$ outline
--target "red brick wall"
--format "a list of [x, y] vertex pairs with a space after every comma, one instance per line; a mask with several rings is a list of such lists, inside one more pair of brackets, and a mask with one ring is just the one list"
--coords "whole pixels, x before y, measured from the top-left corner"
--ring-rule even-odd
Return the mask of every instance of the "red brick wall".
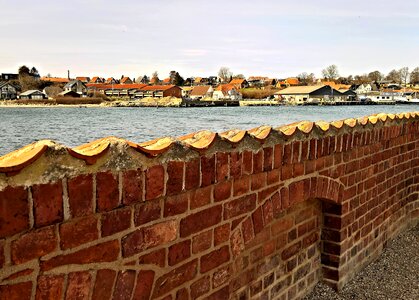
[[318, 136], [294, 136], [288, 140], [267, 142], [259, 145], [204, 152], [194, 158], [156, 159], [139, 169], [118, 171], [109, 170], [65, 177], [58, 181], [27, 186], [8, 186], [0, 192], [0, 299], [254, 299], [294, 299], [305, 295], [320, 279], [339, 289], [357, 272], [379, 255], [388, 240], [407, 227], [417, 222], [419, 213], [419, 122], [415, 119], [342, 130]]

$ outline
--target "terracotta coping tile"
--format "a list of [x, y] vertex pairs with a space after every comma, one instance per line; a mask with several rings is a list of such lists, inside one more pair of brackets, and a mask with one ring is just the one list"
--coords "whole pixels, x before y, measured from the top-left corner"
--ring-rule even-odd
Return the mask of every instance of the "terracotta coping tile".
[[318, 121], [314, 123], [316, 124], [315, 125], [323, 131], [325, 132], [329, 130], [330, 126], [330, 123], [323, 121]]
[[226, 140], [231, 143], [234, 144], [238, 143], [243, 140], [246, 135], [247, 131], [245, 130], [233, 129], [219, 134], [219, 135], [222, 139]]
[[339, 120], [337, 121], [332, 121], [330, 124], [337, 129], [341, 129], [343, 127], [344, 123], [344, 121], [343, 120]]
[[260, 141], [264, 141], [269, 135], [272, 130], [272, 126], [268, 126], [264, 125], [266, 126], [262, 126], [249, 130], [248, 132], [251, 136]]
[[112, 137], [108, 137], [101, 139], [85, 144], [84, 144], [74, 148], [67, 148], [70, 155], [77, 158], [82, 159], [88, 164], [94, 164], [98, 158], [104, 155], [109, 148], [110, 144], [110, 140], [116, 139]]
[[353, 118], [349, 119], [345, 119], [344, 122], [346, 125], [352, 128], [356, 126], [357, 124], [357, 120]]
[[212, 145], [216, 138], [217, 134], [213, 132], [209, 131], [201, 131], [197, 132], [180, 137], [179, 140], [182, 141], [190, 147], [196, 150], [203, 150], [207, 149]]
[[17, 172], [29, 165], [38, 159], [47, 149], [50, 141], [44, 140], [36, 142], [14, 151], [4, 156], [0, 157], [0, 172], [2, 173]]
[[145, 142], [138, 144], [126, 141], [132, 147], [138, 151], [148, 155], [155, 156], [161, 153], [165, 152], [173, 145], [174, 141], [172, 138], [168, 137], [165, 137], [157, 139], [151, 141]]

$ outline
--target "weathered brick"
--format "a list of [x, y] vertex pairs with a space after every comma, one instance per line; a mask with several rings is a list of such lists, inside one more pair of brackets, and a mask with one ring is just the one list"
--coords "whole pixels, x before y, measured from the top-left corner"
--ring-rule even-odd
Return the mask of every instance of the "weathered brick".
[[196, 159], [186, 162], [185, 167], [185, 188], [186, 190], [195, 189], [199, 187], [200, 185], [200, 161], [199, 159]]
[[254, 174], [259, 173], [263, 171], [263, 157], [264, 155], [263, 150], [261, 150], [253, 154], [253, 172]]
[[111, 262], [117, 260], [120, 250], [120, 248], [118, 240], [114, 240], [92, 246], [69, 254], [59, 255], [45, 261], [41, 261], [41, 270], [46, 271], [50, 270], [57, 267], [65, 265], [78, 264], [78, 265], [83, 264], [105, 262]]
[[116, 276], [116, 271], [108, 269], [100, 269], [102, 270], [98, 270], [96, 276], [96, 280], [94, 286], [92, 298], [94, 300], [111, 299], [112, 291]]
[[223, 285], [227, 283], [232, 275], [231, 265], [227, 265], [227, 266], [222, 267], [217, 270], [213, 273], [213, 277], [212, 279], [213, 283], [213, 287], [216, 288]]
[[201, 187], [203, 187], [211, 185], [215, 183], [215, 155], [210, 156], [212, 157], [204, 157], [206, 156], [201, 157]]
[[80, 245], [97, 239], [99, 236], [97, 225], [98, 219], [94, 216], [89, 216], [87, 217], [79, 218], [66, 223], [61, 224], [59, 229], [60, 237], [60, 243], [61, 249], [67, 249], [79, 246]]
[[245, 194], [249, 191], [250, 187], [250, 176], [242, 176], [241, 178], [234, 180], [233, 185], [233, 195], [235, 196], [239, 196]]
[[243, 155], [243, 160], [242, 158], [243, 164], [243, 168], [242, 170], [243, 174], [252, 174], [253, 170], [253, 153], [250, 151], [245, 151], [241, 154]]
[[68, 179], [67, 186], [68, 196], [70, 211], [71, 216], [74, 218], [88, 215], [93, 213], [93, 176], [90, 174], [86, 175], [81, 175], [74, 178]]
[[49, 226], [28, 233], [23, 235], [16, 240], [12, 242], [11, 249], [11, 256], [13, 264], [20, 264], [33, 259], [41, 257], [53, 251], [57, 248], [58, 244], [58, 239], [55, 233], [55, 226]]
[[216, 154], [216, 181], [219, 182], [229, 179], [229, 154], [220, 152]]
[[262, 231], [264, 227], [263, 221], [263, 217], [262, 208], [260, 207], [257, 208], [252, 214], [253, 227], [255, 235]]
[[143, 203], [140, 203], [135, 206], [134, 215], [134, 222], [136, 226], [139, 226], [150, 222], [159, 219], [161, 215], [161, 201], [157, 200], [153, 200], [151, 201], [147, 201]]
[[210, 203], [211, 203], [211, 199], [212, 187], [210, 186], [208, 187], [201, 188], [191, 191], [190, 194], [190, 209], [195, 209], [206, 205]]
[[177, 226], [176, 221], [168, 221], [156, 224], [147, 227], [141, 228], [129, 234], [122, 239], [122, 251], [124, 257], [128, 257], [147, 249], [148, 249], [170, 242], [176, 239], [177, 233]]
[[151, 291], [152, 291], [155, 274], [154, 271], [150, 270], [140, 270], [137, 276], [137, 283], [134, 292], [133, 299], [138, 300], [146, 300], [150, 299]]
[[206, 300], [212, 300], [225, 299], [229, 299], [229, 289], [228, 285], [216, 291], [207, 297]]
[[272, 202], [269, 198], [268, 200], [266, 200], [262, 207], [263, 213], [263, 218], [265, 226], [269, 224], [273, 219], [273, 207]]
[[211, 287], [210, 278], [209, 276], [205, 276], [191, 284], [191, 295], [192, 299], [196, 299], [201, 296], [209, 292]]
[[254, 210], [256, 206], [256, 197], [255, 193], [250, 195], [246, 196], [226, 202], [224, 205], [224, 219], [229, 219], [249, 212]]
[[252, 218], [250, 217], [249, 217], [245, 219], [242, 224], [242, 230], [244, 242], [246, 244], [253, 239], [254, 235], [253, 224]]
[[230, 181], [223, 181], [225, 182], [218, 183], [218, 184], [214, 186], [214, 201], [216, 201], [216, 202], [228, 199], [231, 195], [232, 186], [232, 182]]
[[179, 290], [176, 293], [176, 300], [189, 300], [189, 292], [187, 288], [183, 288]]
[[272, 170], [273, 162], [273, 148], [271, 147], [266, 147], [268, 148], [263, 148], [263, 171], [267, 172], [268, 171]]
[[272, 232], [273, 235], [277, 235], [282, 232], [289, 230], [293, 225], [293, 220], [291, 217], [287, 216], [287, 217], [282, 218], [272, 224], [271, 228]]
[[171, 291], [176, 287], [180, 286], [186, 282], [191, 281], [196, 276], [197, 272], [197, 260], [193, 260], [161, 276], [156, 280], [155, 285], [159, 287], [154, 290], [152, 298], [157, 298], [162, 296]]
[[274, 146], [274, 169], [276, 169], [280, 168], [282, 164], [283, 146], [284, 145], [278, 144]]
[[188, 208], [189, 202], [189, 194], [185, 193], [182, 194], [168, 197], [164, 200], [164, 217], [167, 217], [176, 215], [184, 213]]
[[20, 283], [5, 285], [0, 285], [0, 299], [15, 300], [29, 300], [31, 299], [32, 287], [32, 282], [24, 282]]
[[139, 264], [141, 265], [150, 264], [155, 265], [161, 267], [165, 267], [166, 255], [166, 249], [162, 249], [156, 250], [154, 251], [139, 257]]
[[281, 256], [283, 260], [286, 260], [290, 258], [299, 252], [301, 248], [301, 241], [299, 241], [289, 246], [285, 249], [282, 252]]
[[293, 176], [293, 165], [289, 164], [285, 164], [287, 165], [283, 165], [281, 169], [281, 180], [284, 181], [292, 178]]
[[274, 169], [274, 170], [268, 172], [267, 175], [267, 183], [268, 185], [277, 184], [279, 182], [280, 178], [280, 171], [278, 169]]
[[119, 204], [119, 197], [118, 180], [117, 176], [109, 172], [102, 172], [96, 174], [96, 182], [97, 210], [99, 212], [108, 211], [116, 208]]
[[27, 190], [25, 188], [21, 187], [14, 188], [10, 187], [6, 187], [3, 191], [0, 191], [0, 238], [10, 236], [14, 234], [22, 231], [29, 228], [29, 217], [28, 194]]
[[34, 216], [35, 226], [38, 227], [44, 226], [59, 222], [63, 220], [63, 202], [62, 195], [63, 197], [62, 185], [61, 181], [57, 181], [59, 182], [37, 185], [32, 186], [32, 193], [34, 209]]
[[266, 173], [262, 172], [264, 173], [261, 173], [255, 174], [251, 176], [251, 189], [252, 191], [260, 189], [266, 186]]
[[91, 288], [92, 280], [91, 275], [87, 272], [73, 272], [68, 275], [68, 280], [66, 293], [65, 295], [65, 299], [87, 299], [89, 295], [89, 292]]
[[292, 206], [296, 204], [304, 201], [304, 182], [302, 181], [297, 181], [299, 182], [294, 182], [290, 184], [289, 189], [289, 198], [290, 206]]
[[217, 246], [229, 240], [230, 234], [230, 224], [227, 223], [227, 224], [222, 225], [215, 228], [214, 231], [214, 246]]
[[168, 262], [169, 266], [173, 266], [185, 260], [191, 256], [191, 242], [190, 240], [186, 240], [181, 242], [180, 242], [169, 247], [168, 260]]
[[163, 195], [165, 182], [164, 170], [163, 166], [159, 165], [155, 165], [157, 166], [153, 166], [146, 170], [145, 177], [145, 200], [149, 200], [157, 198]]
[[113, 295], [112, 299], [115, 300], [121, 300], [130, 299], [132, 294], [135, 282], [135, 271], [133, 270], [126, 270], [124, 271], [120, 271], [118, 274], [116, 281]]
[[183, 184], [184, 162], [178, 161], [169, 161], [167, 165], [167, 169], [168, 177], [166, 188], [166, 195], [174, 195], [180, 193], [183, 189]]
[[212, 244], [212, 230], [207, 230], [207, 231], [200, 233], [192, 238], [192, 253], [198, 253], [210, 248]]
[[187, 216], [187, 217], [181, 220], [180, 225], [180, 237], [186, 237], [194, 233], [199, 232], [205, 229], [215, 225], [221, 221], [222, 213], [222, 208], [221, 204], [216, 206], [212, 207]]
[[278, 192], [277, 192], [271, 197], [273, 212], [273, 214], [275, 218], [278, 217], [282, 210], [281, 199], [280, 193]]
[[64, 286], [64, 275], [42, 275], [37, 278], [36, 298], [35, 296], [35, 300], [48, 299], [59, 299], [62, 297]]
[[289, 192], [288, 188], [285, 187], [280, 190], [281, 198], [281, 205], [282, 209], [286, 209], [290, 207], [289, 196]]
[[228, 246], [224, 246], [206, 255], [202, 256], [200, 261], [201, 265], [200, 269], [201, 273], [205, 273], [223, 264], [224, 263], [229, 261], [230, 257], [229, 247]]
[[230, 155], [230, 176], [235, 179], [240, 178], [242, 174], [242, 154], [238, 152], [232, 152]]
[[116, 210], [115, 210], [102, 214], [101, 219], [101, 227], [102, 237], [104, 237], [120, 232], [129, 228], [131, 224], [131, 209], [128, 207]]
[[122, 201], [124, 205], [128, 205], [142, 200], [143, 194], [143, 178], [141, 170], [129, 170], [124, 172], [123, 171], [122, 179], [123, 183], [122, 184]]

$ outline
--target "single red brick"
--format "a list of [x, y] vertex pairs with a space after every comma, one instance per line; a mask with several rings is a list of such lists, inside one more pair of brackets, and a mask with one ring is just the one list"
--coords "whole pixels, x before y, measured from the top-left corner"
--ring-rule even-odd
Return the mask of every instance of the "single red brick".
[[273, 223], [271, 227], [272, 235], [277, 235], [290, 229], [293, 225], [293, 219], [290, 217], [285, 217], [281, 219], [280, 219], [274, 223]]
[[242, 174], [242, 154], [238, 152], [232, 152], [230, 155], [230, 176], [235, 179], [240, 178]]
[[218, 205], [189, 215], [180, 221], [180, 237], [186, 237], [194, 233], [199, 232], [205, 229], [215, 225], [221, 221], [222, 213], [222, 205]]
[[244, 151], [243, 154], [243, 174], [252, 174], [253, 168], [253, 153], [249, 151]]
[[208, 230], [208, 231], [203, 232], [193, 237], [192, 246], [192, 252], [195, 254], [201, 252], [210, 248], [212, 244], [212, 230]]
[[266, 173], [259, 173], [251, 176], [251, 189], [252, 191], [260, 189], [265, 187], [266, 185]]
[[269, 185], [273, 184], [277, 184], [279, 182], [280, 178], [280, 171], [279, 169], [275, 169], [273, 170], [268, 172], [267, 175], [267, 184]]
[[167, 167], [168, 178], [167, 182], [166, 195], [173, 195], [178, 194], [182, 191], [183, 187], [183, 180], [184, 166], [184, 162], [178, 161], [169, 161]]
[[224, 246], [206, 255], [202, 256], [200, 261], [201, 265], [200, 269], [201, 273], [205, 273], [217, 267], [230, 260], [230, 257], [229, 246]]
[[230, 174], [229, 169], [229, 157], [228, 153], [217, 153], [216, 156], [216, 181], [219, 182], [229, 179]]
[[302, 163], [296, 163], [294, 164], [293, 165], [293, 177], [298, 177], [304, 175], [304, 164]]
[[96, 173], [96, 180], [97, 202], [97, 211], [99, 212], [108, 211], [118, 207], [119, 203], [119, 194], [118, 181], [118, 177], [109, 172]]
[[163, 166], [159, 165], [155, 165], [157, 166], [153, 166], [146, 170], [145, 188], [146, 192], [145, 199], [148, 200], [154, 199], [159, 197], [163, 195], [164, 191], [165, 178], [164, 174], [164, 170]]
[[298, 181], [300, 182], [294, 182], [290, 184], [289, 189], [289, 198], [290, 206], [294, 206], [293, 205], [304, 201], [304, 182], [302, 181]]
[[134, 217], [134, 222], [136, 226], [139, 226], [158, 219], [161, 217], [161, 201], [159, 200], [154, 200], [152, 201], [147, 201], [143, 203], [140, 203], [135, 206]]
[[273, 205], [271, 200], [269, 199], [263, 204], [262, 209], [263, 211], [264, 223], [266, 227], [273, 219]]
[[229, 280], [232, 274], [231, 275], [232, 271], [231, 265], [227, 265], [218, 269], [218, 270], [214, 272], [213, 277], [213, 287], [216, 288], [229, 282]]
[[289, 192], [287, 187], [285, 187], [280, 190], [281, 196], [281, 205], [282, 209], [286, 209], [290, 206], [289, 197]]
[[120, 271], [118, 274], [112, 299], [118, 300], [120, 299], [121, 300], [130, 299], [132, 294], [135, 282], [135, 276], [136, 274], [134, 270], [127, 270], [125, 271]]
[[301, 161], [306, 161], [308, 159], [309, 147], [309, 142], [307, 139], [306, 141], [302, 141], [301, 148]]
[[253, 224], [251, 217], [249, 217], [245, 219], [242, 224], [242, 230], [244, 242], [246, 244], [250, 242], [254, 237]]
[[188, 208], [189, 202], [189, 194], [185, 193], [179, 195], [168, 197], [164, 200], [164, 217], [172, 216], [184, 213]]
[[2, 191], [0, 191], [0, 238], [6, 237], [22, 231], [29, 228], [29, 217], [28, 194], [27, 190], [23, 187], [13, 188], [9, 186]]
[[236, 257], [244, 250], [244, 246], [242, 237], [241, 232], [240, 230], [236, 230], [231, 234], [230, 241], [231, 249], [234, 256]]
[[254, 174], [259, 173], [263, 171], [263, 157], [264, 155], [263, 150], [261, 150], [253, 154], [253, 172]]
[[274, 168], [276, 169], [280, 168], [280, 167], [282, 164], [283, 146], [284, 145], [278, 144], [274, 146]]
[[61, 224], [59, 229], [60, 235], [60, 243], [61, 249], [66, 249], [73, 248], [85, 243], [98, 239], [99, 235], [97, 225], [97, 218], [94, 216], [89, 216], [81, 218], [65, 223]]
[[264, 227], [263, 222], [263, 216], [261, 207], [260, 207], [257, 209], [252, 213], [252, 217], [254, 230], [255, 235], [262, 231]]
[[68, 180], [67, 187], [68, 185], [68, 194], [70, 210], [71, 216], [74, 218], [88, 215], [93, 213], [93, 176], [89, 174], [90, 175], [81, 175], [77, 177]]
[[292, 163], [298, 163], [300, 160], [300, 153], [301, 143], [300, 141], [296, 141], [292, 143]]
[[273, 214], [275, 218], [276, 217], [280, 214], [282, 209], [281, 204], [281, 197], [279, 192], [276, 192], [271, 198], [273, 210]]
[[59, 299], [62, 297], [64, 286], [64, 275], [42, 275], [37, 278], [36, 300], [47, 299]]
[[172, 221], [168, 221], [141, 228], [129, 234], [122, 239], [122, 251], [124, 257], [128, 257], [147, 249], [149, 249], [172, 241], [176, 239], [177, 235], [177, 226], [176, 221], [170, 220]]
[[204, 157], [206, 156], [201, 157], [201, 187], [203, 187], [211, 185], [215, 183], [215, 155], [210, 156], [212, 157]]
[[190, 209], [193, 209], [201, 207], [211, 203], [211, 197], [212, 187], [210, 186], [208, 187], [201, 188], [191, 191], [190, 194]]
[[230, 297], [229, 291], [229, 287], [228, 285], [216, 291], [207, 297], [206, 300], [212, 300], [225, 299], [229, 299]]
[[133, 299], [138, 300], [146, 300], [150, 299], [151, 291], [152, 291], [155, 273], [151, 270], [140, 270], [137, 276], [137, 283], [134, 292]]
[[176, 293], [176, 300], [189, 300], [189, 293], [187, 288], [183, 288], [179, 290]]
[[161, 249], [149, 253], [139, 257], [139, 263], [140, 265], [149, 264], [155, 265], [161, 267], [165, 267], [166, 250], [165, 249]]
[[108, 269], [102, 269], [97, 271], [95, 284], [94, 286], [92, 298], [94, 300], [110, 299], [112, 294], [112, 290], [115, 280], [116, 275], [116, 271]]
[[240, 178], [233, 181], [233, 195], [235, 196], [239, 196], [245, 194], [249, 191], [250, 187], [250, 176], [244, 176]]
[[82, 272], [74, 272], [69, 274], [68, 277], [67, 289], [66, 292], [65, 299], [87, 299], [89, 295], [89, 292], [91, 288], [92, 280], [90, 273], [86, 271]]
[[196, 299], [201, 296], [209, 292], [211, 287], [210, 278], [209, 276], [206, 276], [194, 282], [191, 286], [191, 295], [192, 299]]
[[58, 239], [55, 233], [55, 226], [49, 226], [28, 233], [23, 235], [16, 240], [12, 242], [11, 249], [11, 256], [13, 264], [20, 264], [33, 259], [41, 257], [53, 251], [57, 248], [58, 243]]
[[60, 266], [66, 265], [77, 264], [79, 265], [91, 263], [107, 262], [111, 262], [117, 260], [120, 250], [119, 244], [118, 240], [114, 240], [92, 246], [69, 254], [59, 255], [45, 261], [41, 261], [41, 268], [44, 272]]
[[122, 200], [123, 204], [128, 205], [135, 202], [142, 200], [143, 192], [143, 178], [141, 170], [130, 170], [123, 173], [123, 181], [122, 196]]
[[197, 260], [193, 260], [159, 277], [153, 285], [160, 288], [155, 288], [152, 298], [153, 299], [160, 297], [164, 295], [173, 290], [173, 289], [182, 285], [186, 282], [191, 281], [197, 274]]
[[35, 185], [32, 188], [32, 194], [34, 206], [34, 212], [35, 226], [38, 227], [49, 225], [63, 220], [63, 201], [62, 197], [63, 193], [62, 188], [62, 182], [58, 181], [57, 183], [51, 183], [47, 184]]
[[225, 182], [218, 183], [218, 184], [214, 186], [214, 201], [216, 202], [221, 201], [227, 199], [231, 196], [232, 182], [230, 181], [223, 181]]
[[283, 260], [287, 260], [293, 256], [298, 253], [301, 248], [301, 241], [299, 241], [289, 246], [285, 249], [282, 252], [281, 256]]
[[198, 188], [200, 185], [200, 161], [199, 159], [195, 159], [190, 161], [186, 162], [185, 167], [185, 189], [188, 190]]
[[282, 159], [283, 165], [287, 164], [291, 164], [292, 162], [292, 144], [290, 143], [286, 144], [285, 144], [283, 148], [283, 155]]
[[229, 240], [230, 234], [230, 224], [228, 223], [223, 225], [222, 225], [215, 228], [214, 231], [214, 246], [217, 246]]
[[281, 180], [284, 181], [292, 178], [293, 176], [293, 165], [289, 164], [285, 164], [287, 165], [283, 165], [281, 169]]
[[273, 160], [274, 153], [273, 152], [273, 148], [271, 147], [266, 147], [268, 148], [263, 148], [263, 171], [268, 171], [272, 170]]
[[169, 266], [173, 266], [185, 260], [191, 256], [191, 240], [187, 240], [180, 242], [169, 247], [168, 258], [168, 262]]
[[101, 219], [101, 227], [102, 237], [108, 236], [127, 229], [131, 227], [131, 209], [129, 207], [121, 209], [112, 211], [102, 214]]
[[0, 299], [15, 300], [29, 300], [31, 299], [32, 287], [32, 282], [21, 282], [23, 283], [19, 283], [8, 285], [0, 285]]
[[241, 197], [242, 198], [235, 199], [225, 203], [224, 206], [224, 219], [226, 220], [231, 218], [236, 217], [254, 210], [256, 206], [256, 197], [255, 193], [250, 195]]

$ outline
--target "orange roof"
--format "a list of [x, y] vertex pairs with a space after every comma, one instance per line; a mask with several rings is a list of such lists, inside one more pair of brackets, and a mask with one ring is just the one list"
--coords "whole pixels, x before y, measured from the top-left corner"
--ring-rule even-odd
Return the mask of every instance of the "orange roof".
[[258, 76], [250, 76], [248, 79], [248, 81], [260, 80], [265, 81], [265, 80], [269, 80], [269, 79], [268, 77]]
[[120, 80], [121, 84], [127, 82], [125, 81], [131, 80], [129, 77], [124, 77]]
[[42, 77], [41, 80], [46, 81], [57, 83], [68, 83], [70, 80], [67, 78], [48, 77]]
[[241, 85], [245, 80], [246, 79], [235, 78], [237, 79], [232, 79], [229, 84], [236, 85]]
[[228, 84], [221, 84], [223, 85], [219, 85], [216, 89], [216, 91], [220, 91], [224, 94], [231, 90], [236, 89], [234, 85]]
[[163, 81], [163, 83], [170, 83], [170, 78], [165, 78]]
[[85, 81], [89, 81], [89, 77], [76, 77], [76, 80]]
[[90, 83], [86, 85], [89, 88], [95, 88], [99, 90], [114, 89], [141, 89], [146, 86], [148, 85], [144, 84], [140, 84], [136, 83], [130, 84], [100, 84]]
[[288, 84], [293, 85], [298, 85], [300, 83], [298, 79], [299, 78], [287, 78], [286, 81]]
[[175, 85], [155, 85], [151, 86], [146, 86], [140, 89], [143, 90], [165, 90], [169, 89], [173, 87], [175, 87]]

